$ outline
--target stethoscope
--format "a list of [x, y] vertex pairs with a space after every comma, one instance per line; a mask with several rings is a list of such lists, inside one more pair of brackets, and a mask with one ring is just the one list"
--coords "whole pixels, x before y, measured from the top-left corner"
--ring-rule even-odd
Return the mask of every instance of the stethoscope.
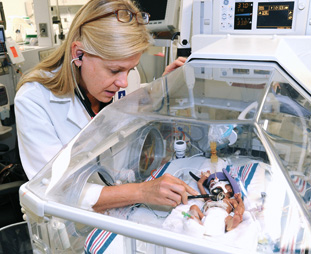
[[[96, 116], [92, 109], [91, 104], [87, 97], [79, 87], [79, 86], [77, 83], [74, 73], [73, 65], [74, 61], [78, 60], [82, 61], [82, 58], [84, 54], [82, 53], [79, 57], [72, 59], [70, 63], [71, 72], [75, 86], [75, 93], [83, 105], [90, 117], [92, 118]], [[102, 103], [102, 107], [101, 108], [105, 107], [105, 106], [110, 104], [113, 101], [111, 100], [110, 102], [106, 103]]]
[[75, 84], [75, 93], [83, 105], [87, 112], [92, 119], [96, 115], [91, 108], [91, 106], [87, 98], [82, 92], [79, 87], [77, 83], [76, 78], [74, 74], [74, 70], [73, 67], [74, 61], [78, 60], [82, 61], [83, 53], [78, 57], [73, 59], [72, 59], [70, 64], [71, 72], [73, 79], [73, 80]]
[[[96, 115], [93, 111], [91, 107], [91, 104], [85, 94], [84, 95], [77, 83], [76, 78], [74, 74], [74, 70], [73, 67], [74, 61], [78, 60], [82, 61], [83, 53], [78, 57], [73, 59], [72, 59], [70, 63], [71, 72], [75, 85], [75, 93], [83, 105], [87, 112], [91, 118], [95, 117]], [[98, 173], [99, 176], [104, 183], [108, 186], [112, 186], [113, 184], [108, 181], [102, 174]], [[97, 162], [99, 163], [99, 155], [97, 158]], [[106, 173], [110, 176], [107, 172]]]

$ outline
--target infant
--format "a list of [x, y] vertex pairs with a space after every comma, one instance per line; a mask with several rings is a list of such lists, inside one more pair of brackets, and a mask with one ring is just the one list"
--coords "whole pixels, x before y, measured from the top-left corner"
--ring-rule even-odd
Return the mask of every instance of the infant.
[[[187, 215], [188, 219], [193, 219], [204, 226], [204, 234], [212, 236], [220, 235], [237, 227], [243, 221], [243, 214], [245, 209], [243, 201], [241, 196], [240, 189], [236, 181], [228, 173], [224, 168], [223, 172], [219, 172], [212, 174], [209, 171], [202, 173], [200, 179], [192, 174], [193, 177], [198, 181], [197, 184], [201, 194], [206, 196], [204, 205], [202, 210], [196, 205], [191, 206]], [[209, 195], [206, 190], [206, 188], [209, 192]]]

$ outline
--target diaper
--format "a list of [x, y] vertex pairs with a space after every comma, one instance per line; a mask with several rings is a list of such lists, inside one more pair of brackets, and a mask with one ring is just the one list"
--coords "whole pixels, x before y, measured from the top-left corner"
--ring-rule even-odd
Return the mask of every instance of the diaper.
[[202, 220], [205, 230], [204, 234], [210, 236], [216, 236], [221, 235], [225, 233], [225, 219], [228, 215], [227, 211], [225, 209], [218, 207], [212, 207], [208, 209], [207, 209], [205, 213], [205, 215]]

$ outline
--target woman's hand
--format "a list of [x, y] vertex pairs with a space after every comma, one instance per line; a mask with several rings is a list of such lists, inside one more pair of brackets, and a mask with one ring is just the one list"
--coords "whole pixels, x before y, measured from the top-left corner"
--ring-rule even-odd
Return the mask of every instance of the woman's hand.
[[141, 183], [140, 188], [142, 196], [142, 201], [140, 202], [158, 205], [166, 205], [170, 206], [175, 207], [181, 203], [187, 204], [188, 198], [187, 199], [188, 193], [192, 195], [198, 195], [198, 192], [196, 191], [181, 180], [169, 174], [164, 174], [164, 175], [156, 179], [149, 181]]
[[107, 186], [102, 189], [99, 199], [93, 207], [93, 210], [97, 212], [103, 212], [108, 209], [112, 208], [121, 207], [138, 203], [147, 203], [157, 205], [165, 205], [174, 207], [181, 203], [187, 204], [188, 198], [188, 193], [191, 195], [198, 195], [199, 193], [193, 189], [181, 180], [169, 174], [165, 174], [158, 178], [153, 180], [140, 183], [133, 183], [125, 184], [114, 186]]
[[166, 67], [164, 73], [161, 75], [163, 76], [176, 69], [176, 68], [180, 67], [186, 62], [186, 58], [182, 57], [178, 57], [175, 61], [167, 66]]

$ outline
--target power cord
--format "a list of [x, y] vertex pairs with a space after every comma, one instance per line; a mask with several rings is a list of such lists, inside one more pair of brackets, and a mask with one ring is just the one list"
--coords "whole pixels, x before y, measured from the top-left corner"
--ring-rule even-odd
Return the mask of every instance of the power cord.
[[170, 62], [171, 64], [174, 60], [173, 53], [173, 43], [176, 38], [176, 37], [180, 35], [180, 32], [176, 32], [172, 35], [171, 39], [170, 48]]

